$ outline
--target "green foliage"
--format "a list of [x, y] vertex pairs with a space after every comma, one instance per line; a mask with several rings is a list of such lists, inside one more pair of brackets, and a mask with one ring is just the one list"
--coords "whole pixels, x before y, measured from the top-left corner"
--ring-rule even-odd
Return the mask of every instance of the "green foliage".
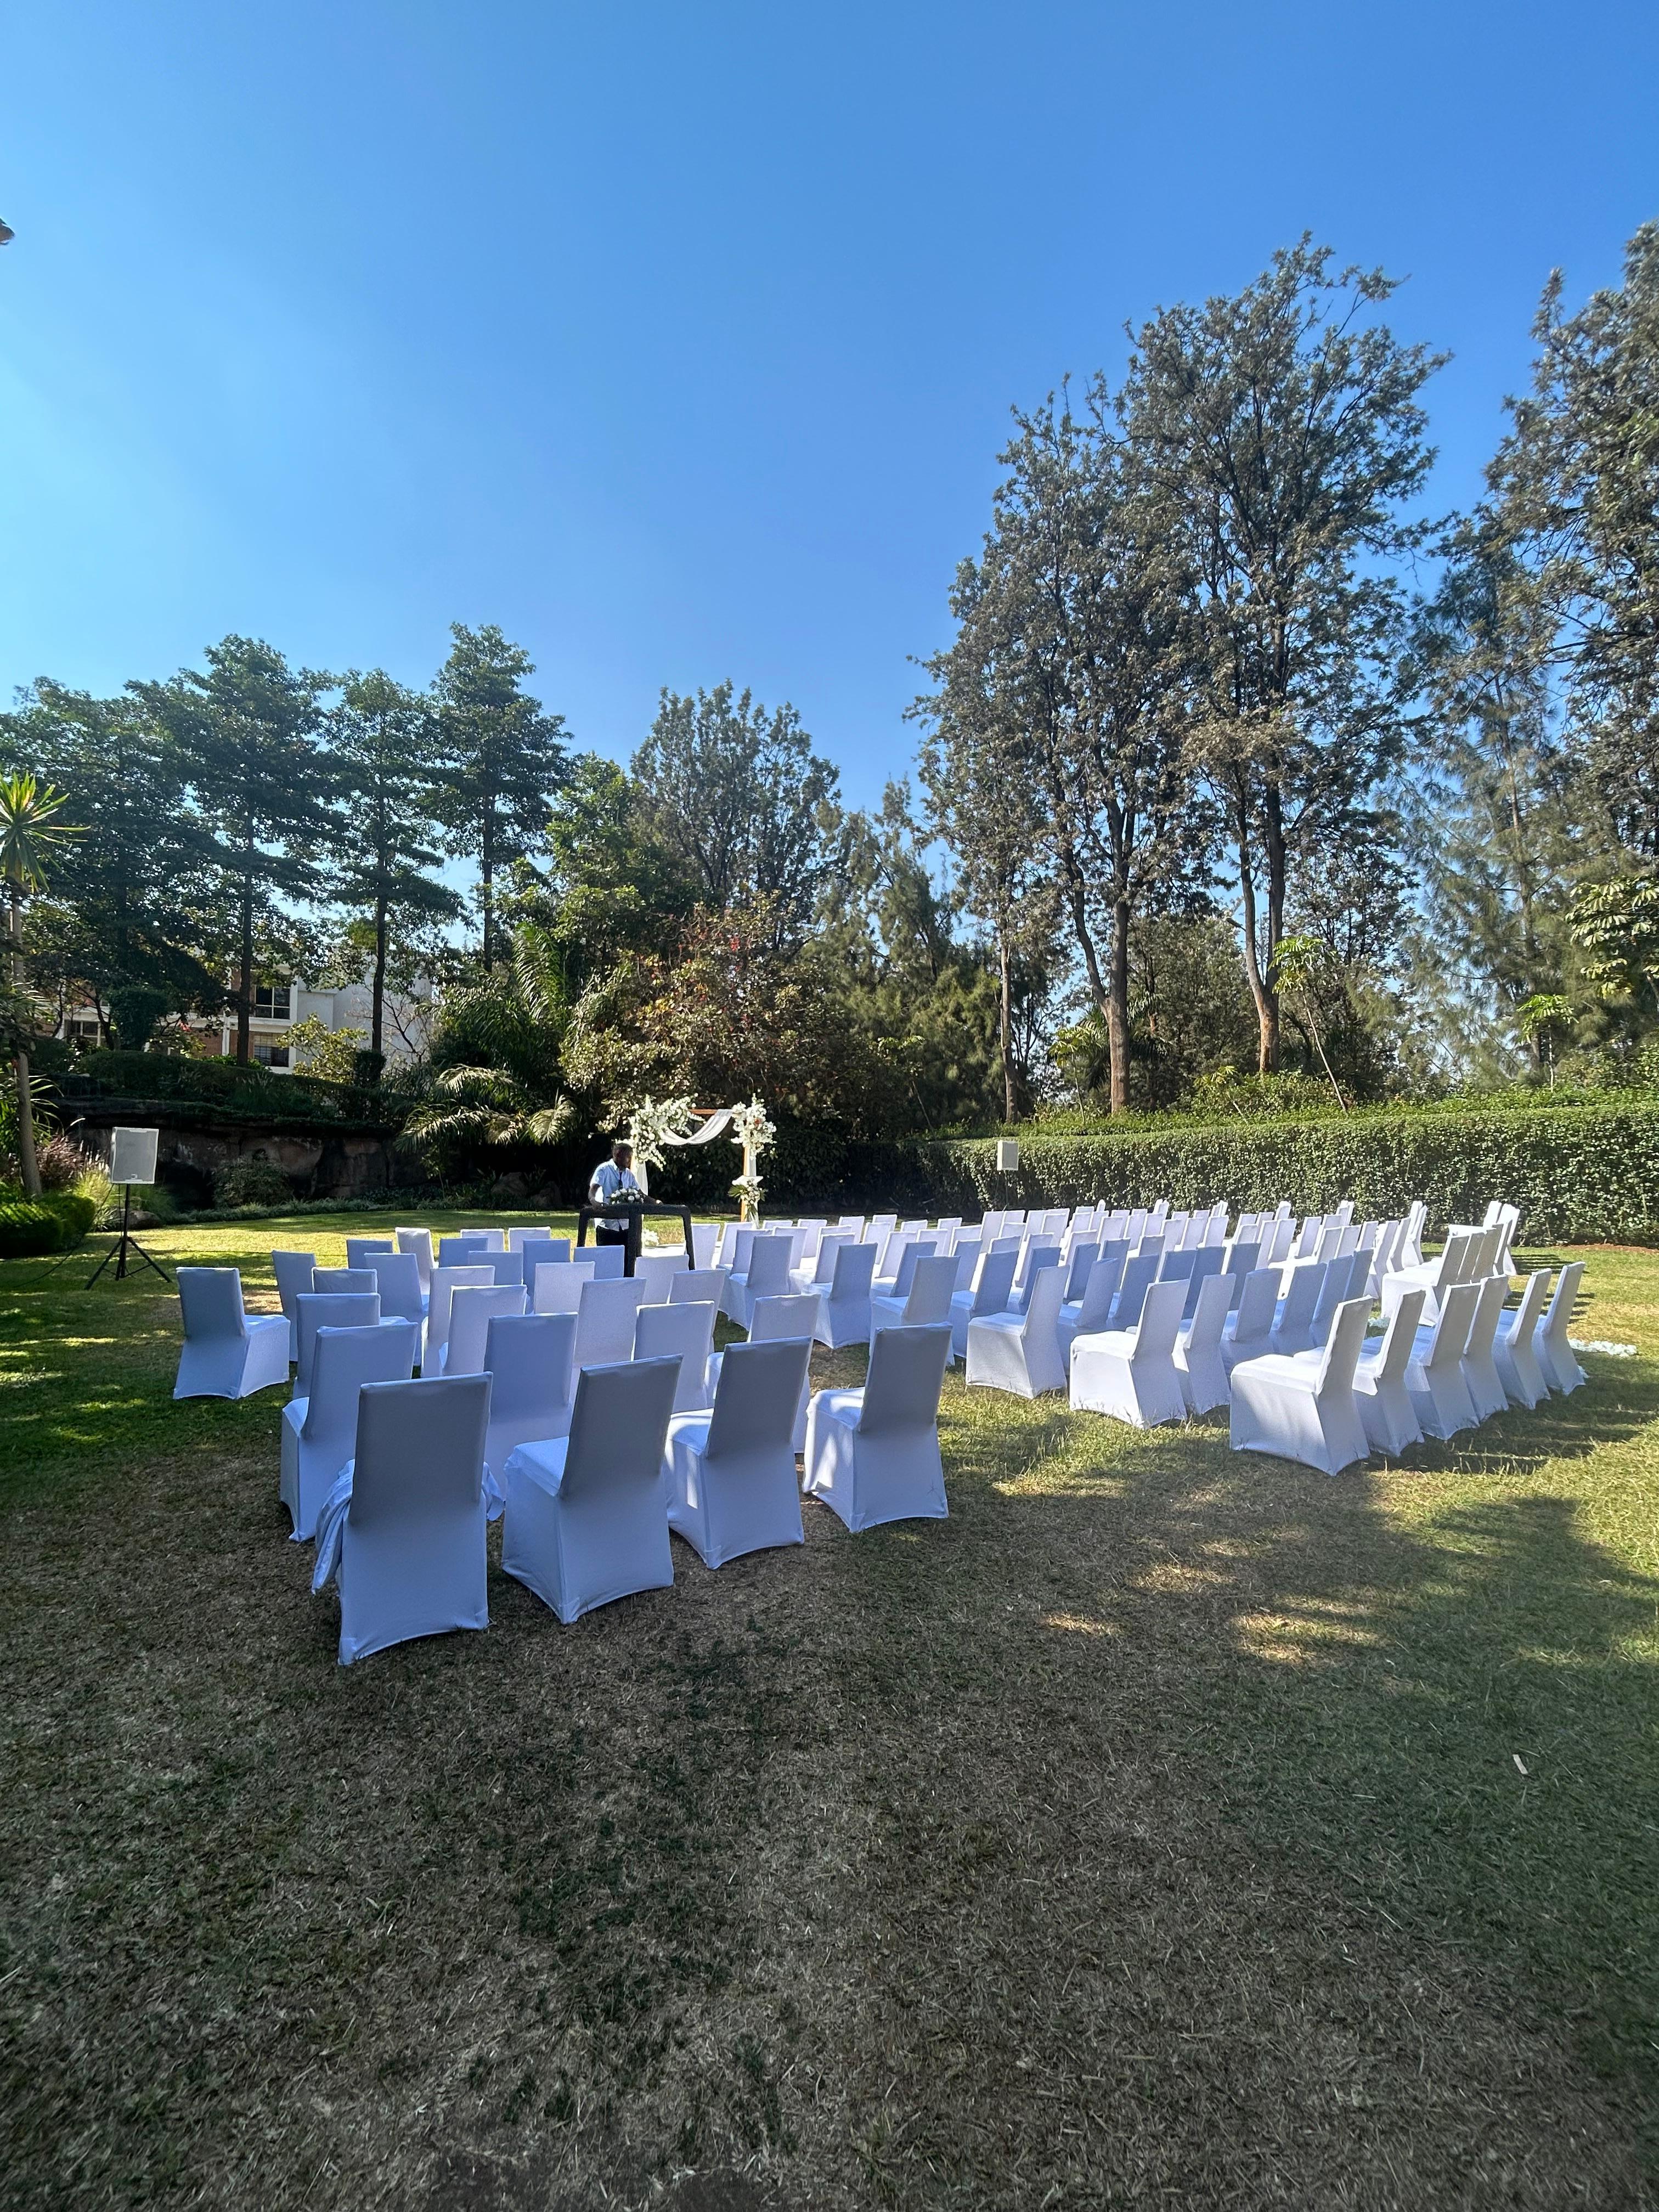
[[1659, 455], [1659, 222], [1645, 222], [1628, 241], [1622, 286], [1597, 291], [1575, 315], [1563, 313], [1561, 273], [1551, 276], [1534, 330], [1539, 349], [1531, 392], [1512, 404], [1513, 426], [1491, 469], [1490, 527], [1514, 564], [1516, 632], [1531, 641], [1534, 665], [1547, 655], [1557, 678], [1568, 731], [1580, 743], [1626, 848], [1650, 856], [1659, 851], [1656, 730], [1659, 728], [1659, 565], [1654, 559], [1656, 474]]
[[315, 1078], [343, 1085], [355, 1082], [365, 1032], [357, 1029], [331, 1030], [315, 1014], [293, 1025], [288, 1037], [294, 1066]]
[[246, 1158], [234, 1161], [217, 1171], [214, 1177], [215, 1204], [217, 1208], [232, 1208], [246, 1206], [282, 1206], [292, 1200], [295, 1193], [289, 1179], [275, 1163], [255, 1158]]
[[408, 1095], [391, 1088], [371, 1091], [321, 1080], [305, 1073], [275, 1074], [255, 1062], [243, 1065], [222, 1057], [100, 1049], [86, 1053], [74, 1071], [56, 1079], [56, 1087], [65, 1099], [94, 1097], [210, 1109], [229, 1114], [289, 1121], [365, 1121], [396, 1126], [406, 1109]]
[[728, 682], [683, 698], [665, 688], [650, 734], [632, 761], [632, 775], [645, 796], [658, 836], [687, 877], [697, 901], [709, 908], [767, 905], [792, 937], [805, 928], [822, 888], [835, 872], [839, 813], [837, 771], [811, 750], [811, 740], [789, 702], [769, 710]]
[[119, 984], [109, 993], [110, 1019], [120, 1048], [141, 1052], [149, 1042], [159, 1023], [172, 1008], [171, 994], [155, 985], [137, 982]]
[[70, 1191], [46, 1193], [39, 1199], [0, 1198], [0, 1259], [42, 1255], [68, 1249], [82, 1241], [96, 1223], [98, 1210], [93, 1198]]
[[535, 666], [493, 623], [476, 629], [452, 624], [453, 648], [434, 683], [438, 772], [432, 801], [452, 854], [477, 862], [482, 958], [486, 970], [493, 965], [497, 948], [496, 884], [540, 838], [565, 769], [562, 716], [547, 714], [523, 686]]
[[464, 1165], [472, 1147], [550, 1144], [573, 1132], [577, 1121], [562, 1052], [571, 1020], [560, 951], [546, 932], [528, 922], [519, 923], [504, 963], [447, 995], [433, 1052], [431, 1088], [408, 1115], [405, 1143], [445, 1170]]

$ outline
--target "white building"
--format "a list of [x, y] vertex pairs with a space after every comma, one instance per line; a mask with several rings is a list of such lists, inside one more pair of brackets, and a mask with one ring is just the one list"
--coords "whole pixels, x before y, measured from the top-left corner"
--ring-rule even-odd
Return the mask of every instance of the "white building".
[[[333, 991], [311, 990], [296, 978], [287, 983], [256, 986], [250, 1020], [250, 1056], [275, 1073], [291, 1073], [303, 1066], [290, 1042], [295, 1028], [315, 1017], [330, 1031], [356, 1030], [362, 1033], [362, 1048], [368, 1048], [372, 1017], [372, 980], [368, 977]], [[407, 994], [388, 990], [384, 994], [382, 1046], [387, 1067], [407, 1063], [427, 1051], [437, 1009], [436, 994], [428, 979], [420, 977]], [[233, 1014], [221, 1024], [221, 1053], [225, 1056], [234, 1054], [237, 1024]]]
[[[329, 1031], [361, 1031], [361, 1049], [368, 1048], [372, 1018], [372, 980], [368, 977], [333, 991], [311, 990], [296, 978], [285, 983], [256, 986], [250, 1022], [250, 1056], [274, 1073], [292, 1073], [303, 1068], [302, 1049], [291, 1044], [294, 1030], [314, 1017]], [[387, 989], [383, 999], [383, 1049], [387, 1067], [406, 1064], [427, 1051], [437, 1012], [437, 995], [429, 980], [421, 976], [407, 994]], [[72, 1008], [57, 1032], [67, 1042], [93, 1048], [103, 1040], [103, 1024], [95, 1006]], [[216, 1023], [190, 1019], [185, 1025], [210, 1043], [216, 1037], [222, 1057], [234, 1055], [237, 1026], [234, 1012]]]

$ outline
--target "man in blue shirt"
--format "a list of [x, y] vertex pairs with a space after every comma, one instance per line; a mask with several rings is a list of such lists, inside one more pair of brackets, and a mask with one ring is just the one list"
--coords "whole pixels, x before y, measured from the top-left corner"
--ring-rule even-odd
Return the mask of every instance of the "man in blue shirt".
[[[590, 1205], [604, 1205], [642, 1194], [631, 1170], [632, 1148], [626, 1141], [618, 1140], [613, 1145], [610, 1160], [601, 1163], [592, 1176], [588, 1194]], [[594, 1223], [595, 1242], [627, 1244], [630, 1233], [628, 1223]]]

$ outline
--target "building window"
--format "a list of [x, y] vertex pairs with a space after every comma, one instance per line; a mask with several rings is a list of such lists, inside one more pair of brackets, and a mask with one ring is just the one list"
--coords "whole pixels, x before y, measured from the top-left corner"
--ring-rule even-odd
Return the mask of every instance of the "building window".
[[258, 1064], [275, 1070], [288, 1070], [289, 1064], [289, 1048], [285, 1044], [256, 1042], [252, 1048], [253, 1060]]
[[286, 1021], [291, 1018], [291, 988], [288, 985], [257, 986], [254, 993], [253, 1014], [255, 1018]]
[[70, 1018], [67, 1028], [67, 1035], [70, 1041], [81, 1045], [95, 1045], [99, 1042], [101, 1032], [100, 1021], [95, 1015], [76, 1015]]

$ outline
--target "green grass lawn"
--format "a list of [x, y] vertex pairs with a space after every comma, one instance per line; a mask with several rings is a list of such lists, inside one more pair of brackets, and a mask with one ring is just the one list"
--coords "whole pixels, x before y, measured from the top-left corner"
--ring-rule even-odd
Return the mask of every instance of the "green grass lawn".
[[[0, 2205], [553, 2208], [1576, 2205], [1650, 2204], [1659, 2137], [1659, 1255], [1594, 1249], [1577, 1334], [1637, 1344], [1571, 1399], [1337, 1480], [1227, 1449], [1221, 1419], [1139, 1437], [1103, 1419], [948, 1383], [941, 1422], [952, 1517], [852, 1536], [809, 1504], [806, 1547], [707, 1571], [677, 1542], [677, 1585], [564, 1626], [492, 1565], [489, 1632], [420, 1642], [340, 1670], [334, 1599], [316, 1600], [276, 1500], [278, 1392], [239, 1405], [171, 1402], [177, 1307], [152, 1276], [82, 1291], [91, 1260], [1, 1266]], [[273, 1306], [268, 1249], [295, 1243], [333, 1261], [372, 1214], [149, 1232], [158, 1257], [239, 1263], [253, 1305]], [[862, 1355], [842, 1353], [814, 1373], [856, 1381]]]

